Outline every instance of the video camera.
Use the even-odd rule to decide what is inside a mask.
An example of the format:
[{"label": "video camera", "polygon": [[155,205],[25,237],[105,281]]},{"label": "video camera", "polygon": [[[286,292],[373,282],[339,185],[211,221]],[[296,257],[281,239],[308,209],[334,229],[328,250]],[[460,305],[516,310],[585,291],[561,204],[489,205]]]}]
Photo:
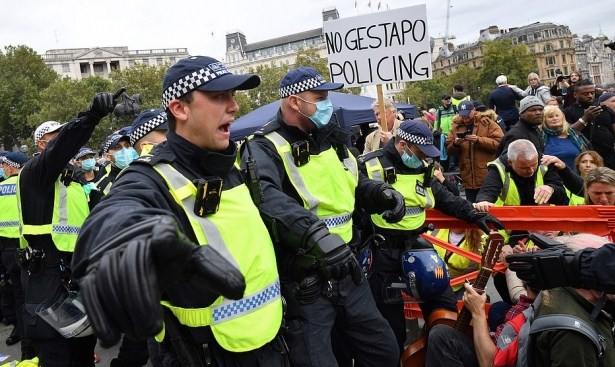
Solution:
[{"label": "video camera", "polygon": [[565,79],[570,79],[570,75],[563,75],[561,69],[557,68],[555,71],[556,78],[556,82],[560,82]]}]

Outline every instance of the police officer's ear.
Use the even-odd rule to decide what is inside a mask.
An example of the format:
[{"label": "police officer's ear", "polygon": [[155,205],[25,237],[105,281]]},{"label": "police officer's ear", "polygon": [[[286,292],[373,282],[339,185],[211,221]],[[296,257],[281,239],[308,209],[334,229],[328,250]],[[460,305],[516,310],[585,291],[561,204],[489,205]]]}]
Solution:
[{"label": "police officer's ear", "polygon": [[187,118],[187,113],[186,109],[187,103],[181,100],[177,99],[174,99],[169,102],[168,109],[171,113],[175,116],[176,120],[186,120]]},{"label": "police officer's ear", "polygon": [[293,110],[298,111],[300,110],[299,103],[299,97],[295,95],[290,95],[288,98],[288,104]]}]

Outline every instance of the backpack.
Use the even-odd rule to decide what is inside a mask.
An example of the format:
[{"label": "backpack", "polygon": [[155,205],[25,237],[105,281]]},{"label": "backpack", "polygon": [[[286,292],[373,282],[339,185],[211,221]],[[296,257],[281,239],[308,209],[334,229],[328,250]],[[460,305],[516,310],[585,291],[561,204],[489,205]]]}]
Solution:
[{"label": "backpack", "polygon": [[534,313],[541,300],[540,294],[532,305],[509,321],[505,325],[496,341],[497,349],[492,366],[497,367],[524,367],[533,366],[531,359],[532,344],[534,335],[543,331],[560,329],[577,331],[590,339],[596,348],[596,354],[599,359],[602,356],[606,348],[606,343],[605,338],[595,332],[593,327],[583,320],[571,315],[561,314],[552,314],[535,317]]}]

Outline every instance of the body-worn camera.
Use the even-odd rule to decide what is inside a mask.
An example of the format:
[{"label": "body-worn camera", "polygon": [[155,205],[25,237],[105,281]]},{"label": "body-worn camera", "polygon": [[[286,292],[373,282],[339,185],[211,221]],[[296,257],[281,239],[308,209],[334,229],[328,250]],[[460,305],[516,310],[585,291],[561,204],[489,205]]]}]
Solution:
[{"label": "body-worn camera", "polygon": [[197,195],[196,193],[194,212],[197,216],[203,217],[217,212],[219,208],[223,186],[223,180],[218,177],[213,177],[209,178],[196,180],[194,183],[197,189]]}]

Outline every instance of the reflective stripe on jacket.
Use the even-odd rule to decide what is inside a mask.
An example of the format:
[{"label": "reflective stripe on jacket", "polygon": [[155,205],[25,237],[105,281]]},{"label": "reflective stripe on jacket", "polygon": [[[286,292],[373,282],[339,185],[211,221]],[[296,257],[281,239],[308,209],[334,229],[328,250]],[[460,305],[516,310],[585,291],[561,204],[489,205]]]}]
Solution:
[{"label": "reflective stripe on jacket", "polygon": [[[434,207],[435,200],[430,186],[424,187],[423,183],[424,179],[424,174],[397,174],[396,178],[396,182],[391,185],[396,190],[402,194],[404,198],[406,209],[405,217],[399,223],[388,223],[383,219],[381,214],[374,214],[371,216],[373,224],[381,228],[404,230],[408,231],[417,229],[423,226],[426,216],[425,209]],[[374,157],[365,162],[367,173],[369,178],[376,181],[384,182],[384,170],[378,158]]]},{"label": "reflective stripe on jacket", "polygon": [[295,189],[303,201],[304,208],[325,222],[331,233],[339,234],[346,243],[350,242],[352,238],[352,216],[355,200],[355,190],[358,184],[358,167],[357,162],[353,155],[349,153],[347,158],[341,163],[333,146],[317,155],[310,155],[310,161],[299,167],[295,165],[290,143],[275,131],[265,135],[274,145],[283,162],[287,176]]},{"label": "reflective stripe on jacket", "polygon": [[[194,213],[194,205],[197,190],[193,183],[168,164],[159,163],[154,166],[155,171],[163,178],[176,202],[185,211],[200,246],[214,246],[217,251],[240,270],[245,279],[246,285],[244,296],[241,300],[228,300],[221,296],[208,307],[198,308],[185,308],[174,306],[168,301],[161,301],[163,305],[171,310],[181,324],[190,327],[199,327],[210,326],[216,341],[225,349],[232,352],[245,352],[259,348],[272,340],[278,333],[282,318],[282,306],[280,286],[272,241],[256,207],[252,202],[248,189],[244,184],[223,191],[218,212],[201,218]],[[156,339],[164,338],[164,332]]]}]

